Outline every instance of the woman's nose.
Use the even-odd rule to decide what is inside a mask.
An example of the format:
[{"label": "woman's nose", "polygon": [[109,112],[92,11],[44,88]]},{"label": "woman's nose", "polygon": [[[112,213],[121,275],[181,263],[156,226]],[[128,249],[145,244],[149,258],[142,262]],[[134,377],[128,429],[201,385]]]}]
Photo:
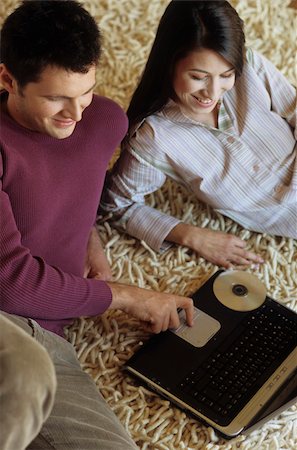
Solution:
[{"label": "woman's nose", "polygon": [[210,79],[207,84],[205,89],[207,93],[208,97],[214,100],[219,98],[220,96],[221,90],[219,81],[215,79]]}]

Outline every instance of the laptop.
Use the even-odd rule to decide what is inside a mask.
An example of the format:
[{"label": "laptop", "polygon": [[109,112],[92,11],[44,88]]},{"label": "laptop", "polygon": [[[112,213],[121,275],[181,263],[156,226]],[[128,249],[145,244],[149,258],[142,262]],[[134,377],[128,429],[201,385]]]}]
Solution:
[{"label": "laptop", "polygon": [[243,271],[218,270],[193,295],[195,314],[193,327],[187,327],[184,310],[179,311],[181,325],[175,330],[168,330],[152,337],[126,362],[124,369],[155,391],[208,426],[213,427],[215,431],[226,439],[230,439],[242,433],[248,433],[295,403],[297,398],[297,316],[295,312],[267,296],[265,287],[256,276]]}]

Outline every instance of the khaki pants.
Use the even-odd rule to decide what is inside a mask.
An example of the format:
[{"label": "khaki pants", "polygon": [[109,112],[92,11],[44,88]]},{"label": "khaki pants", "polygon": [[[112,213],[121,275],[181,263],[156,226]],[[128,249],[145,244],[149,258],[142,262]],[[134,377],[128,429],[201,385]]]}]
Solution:
[{"label": "khaki pants", "polygon": [[41,328],[35,321],[2,313],[0,318],[0,450],[42,450],[46,449],[67,450],[128,450],[137,448],[101,395],[92,379],[81,368],[74,349],[65,339]]}]

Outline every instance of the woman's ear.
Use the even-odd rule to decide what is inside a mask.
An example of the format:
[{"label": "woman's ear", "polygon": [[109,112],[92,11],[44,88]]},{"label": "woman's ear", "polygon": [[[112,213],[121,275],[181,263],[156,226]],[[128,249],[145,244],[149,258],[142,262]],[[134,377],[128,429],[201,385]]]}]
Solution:
[{"label": "woman's ear", "polygon": [[8,93],[15,93],[17,89],[17,82],[7,69],[5,65],[6,64],[1,63],[0,66],[0,82],[1,88],[5,89]]}]

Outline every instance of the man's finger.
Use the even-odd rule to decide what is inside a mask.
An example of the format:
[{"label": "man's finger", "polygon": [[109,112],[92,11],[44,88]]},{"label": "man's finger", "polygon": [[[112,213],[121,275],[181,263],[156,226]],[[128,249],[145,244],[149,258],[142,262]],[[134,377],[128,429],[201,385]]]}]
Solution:
[{"label": "man's finger", "polygon": [[187,323],[189,326],[193,326],[194,310],[193,300],[190,298],[180,298],[179,296],[179,299],[177,303],[177,306],[182,308],[185,310]]},{"label": "man's finger", "polygon": [[168,325],[170,329],[175,329],[179,327],[180,323],[179,317],[177,309],[176,309],[171,313],[170,317],[170,321]]}]

